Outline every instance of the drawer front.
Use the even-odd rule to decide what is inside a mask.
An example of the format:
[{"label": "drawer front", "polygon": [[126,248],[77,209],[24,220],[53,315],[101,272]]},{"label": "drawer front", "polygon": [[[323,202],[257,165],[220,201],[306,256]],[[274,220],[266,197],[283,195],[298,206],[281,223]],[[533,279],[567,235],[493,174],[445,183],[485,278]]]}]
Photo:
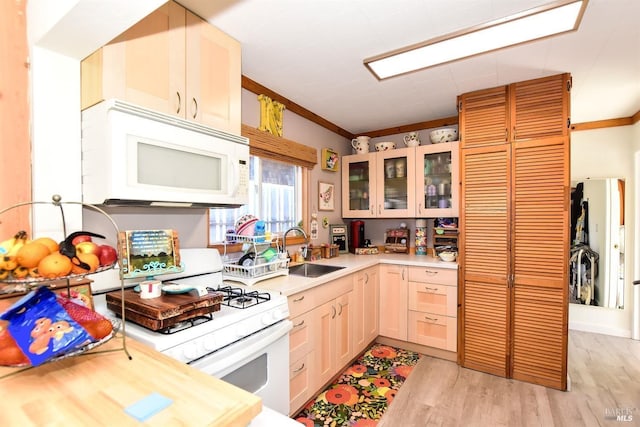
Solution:
[{"label": "drawer front", "polygon": [[437,284],[413,282],[409,282],[408,309],[412,310],[455,317],[457,316],[457,287]]},{"label": "drawer front", "polygon": [[293,318],[312,309],[336,298],[352,290],[353,290],[353,279],[354,275],[348,275],[336,279],[330,282],[323,284],[302,292],[297,293],[288,297],[288,302],[290,314],[290,318]]},{"label": "drawer front", "polygon": [[452,317],[414,311],[409,311],[408,328],[408,338],[409,342],[433,347],[455,352],[457,348],[457,319]]},{"label": "drawer front", "polygon": [[291,320],[292,319],[300,315],[309,311],[314,308],[317,304],[316,303],[317,292],[314,288],[309,290],[297,293],[288,297],[288,303]]},{"label": "drawer front", "polygon": [[453,286],[457,286],[457,270],[449,269],[444,269],[428,267],[409,267],[409,281],[413,281],[417,282],[448,285]]},{"label": "drawer front", "polygon": [[295,414],[312,396],[315,391],[316,386],[313,382],[312,370],[313,356],[313,351],[300,358],[292,362],[291,361],[289,374],[290,376],[290,415]]},{"label": "drawer front", "polygon": [[289,332],[290,354],[290,360],[297,360],[308,353],[313,349],[313,336],[312,319],[313,311],[310,311],[291,319],[294,328]]}]

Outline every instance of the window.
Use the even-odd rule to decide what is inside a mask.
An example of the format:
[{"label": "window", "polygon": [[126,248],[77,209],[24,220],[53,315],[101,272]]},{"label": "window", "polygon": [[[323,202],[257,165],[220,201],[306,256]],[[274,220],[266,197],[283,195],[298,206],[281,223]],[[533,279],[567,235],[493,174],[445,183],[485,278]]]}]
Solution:
[{"label": "window", "polygon": [[250,167],[249,203],[239,208],[231,209],[214,208],[209,210],[209,242],[211,246],[224,241],[227,230],[234,229],[236,219],[245,214],[251,214],[265,221],[265,229],[273,233],[281,233],[293,226],[298,225],[302,218],[302,167],[256,156],[250,156]]}]

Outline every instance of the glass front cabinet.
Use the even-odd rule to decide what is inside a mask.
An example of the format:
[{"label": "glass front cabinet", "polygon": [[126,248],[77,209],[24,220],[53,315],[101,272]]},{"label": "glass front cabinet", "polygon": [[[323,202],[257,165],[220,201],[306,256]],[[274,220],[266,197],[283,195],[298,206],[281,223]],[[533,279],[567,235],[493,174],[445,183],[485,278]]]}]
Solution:
[{"label": "glass front cabinet", "polygon": [[417,201],[415,213],[416,217],[426,217],[430,218],[443,217],[457,217],[459,212],[459,196],[458,192],[459,182],[458,141],[424,145],[416,147],[416,162],[415,185],[417,196]]},{"label": "glass front cabinet", "polygon": [[342,207],[343,217],[348,218],[371,218],[376,217],[376,174],[375,170],[376,160],[376,153],[368,153],[364,154],[352,155],[343,157],[342,174]]},{"label": "glass front cabinet", "polygon": [[416,198],[415,183],[415,148],[402,148],[378,152],[376,169],[377,179],[377,197],[376,212],[378,217],[389,218],[400,218],[413,217],[415,213]]},{"label": "glass front cabinet", "polygon": [[459,216],[459,163],[458,159],[459,141],[423,145],[413,148],[404,148],[364,154],[344,156],[342,171],[342,217],[347,218],[402,218],[421,217],[430,218]]},{"label": "glass front cabinet", "polygon": [[395,218],[411,217],[415,215],[416,198],[415,179],[416,165],[414,148],[405,148],[343,157],[342,180],[343,193],[342,198],[343,218]]}]

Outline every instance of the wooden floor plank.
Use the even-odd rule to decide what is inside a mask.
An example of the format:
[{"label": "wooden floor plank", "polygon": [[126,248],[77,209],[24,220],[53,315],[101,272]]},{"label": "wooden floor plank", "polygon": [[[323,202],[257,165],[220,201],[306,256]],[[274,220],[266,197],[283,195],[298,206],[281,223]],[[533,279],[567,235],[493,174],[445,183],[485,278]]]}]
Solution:
[{"label": "wooden floor plank", "polygon": [[[570,391],[565,392],[515,380],[507,379],[460,367],[455,362],[424,356],[417,365],[378,424],[379,427],[438,426],[484,427],[489,426],[539,426],[543,427],[606,426],[640,426],[640,341],[579,331],[569,331],[568,365],[571,387]],[[617,411],[631,416],[631,421],[618,421],[610,417]]]}]

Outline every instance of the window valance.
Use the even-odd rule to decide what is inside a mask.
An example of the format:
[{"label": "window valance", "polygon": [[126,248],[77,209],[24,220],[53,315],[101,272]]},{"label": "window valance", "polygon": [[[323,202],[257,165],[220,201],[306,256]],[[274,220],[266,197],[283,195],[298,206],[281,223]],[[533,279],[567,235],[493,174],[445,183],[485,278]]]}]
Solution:
[{"label": "window valance", "polygon": [[275,160],[282,161],[311,169],[317,164],[317,149],[280,137],[271,134],[243,124],[242,127],[242,136],[249,138],[250,144],[250,154],[263,158],[267,158]]}]

